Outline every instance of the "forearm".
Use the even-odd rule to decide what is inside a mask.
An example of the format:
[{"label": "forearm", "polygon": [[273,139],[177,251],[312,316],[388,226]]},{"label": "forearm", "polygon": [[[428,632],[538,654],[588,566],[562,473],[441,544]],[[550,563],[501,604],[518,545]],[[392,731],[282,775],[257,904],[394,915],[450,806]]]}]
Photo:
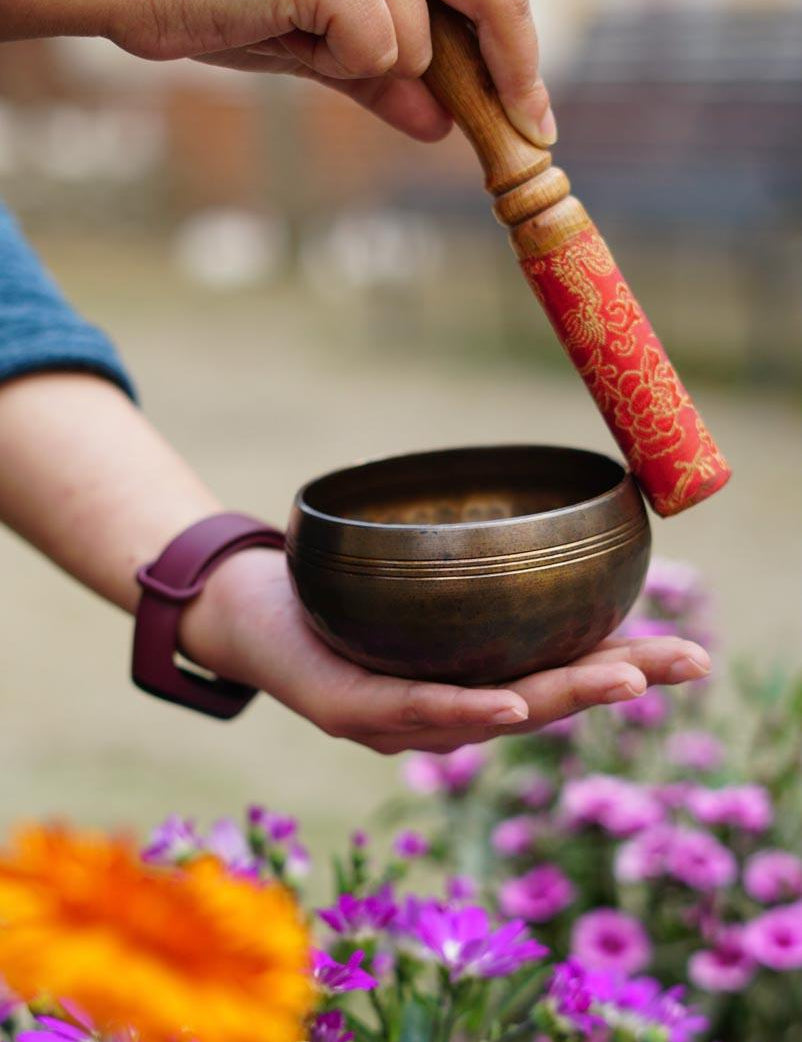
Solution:
[{"label": "forearm", "polygon": [[219,502],[120,390],[101,378],[76,374],[52,373],[26,377],[0,385],[0,519],[82,583],[129,612],[134,610],[139,596],[134,574],[139,565],[155,558],[168,541],[189,524],[221,509]]},{"label": "forearm", "polygon": [[107,16],[108,0],[0,0],[0,42],[66,35],[91,36],[104,35]]}]

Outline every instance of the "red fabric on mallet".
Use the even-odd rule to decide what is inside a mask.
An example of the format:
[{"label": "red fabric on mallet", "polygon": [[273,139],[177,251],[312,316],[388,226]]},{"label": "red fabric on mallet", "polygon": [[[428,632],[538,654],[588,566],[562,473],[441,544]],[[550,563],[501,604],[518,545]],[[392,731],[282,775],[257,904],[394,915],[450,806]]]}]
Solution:
[{"label": "red fabric on mallet", "polygon": [[551,253],[521,261],[523,271],[547,314],[559,338],[590,391],[651,505],[662,516],[671,516],[709,497],[725,484],[732,474],[672,365],[643,310],[637,302],[596,227],[583,230]]},{"label": "red fabric on mallet", "polygon": [[137,576],[142,592],[136,615],[132,663],[132,680],[143,690],[164,700],[193,709],[219,719],[229,719],[239,714],[257,693],[258,689],[221,678],[208,678],[177,665],[175,661],[181,612],[188,603],[200,594],[210,573],[230,556],[242,550],[255,547],[284,549],[284,534],[245,514],[222,513],[207,518],[191,526],[171,541],[156,561],[139,569]]}]

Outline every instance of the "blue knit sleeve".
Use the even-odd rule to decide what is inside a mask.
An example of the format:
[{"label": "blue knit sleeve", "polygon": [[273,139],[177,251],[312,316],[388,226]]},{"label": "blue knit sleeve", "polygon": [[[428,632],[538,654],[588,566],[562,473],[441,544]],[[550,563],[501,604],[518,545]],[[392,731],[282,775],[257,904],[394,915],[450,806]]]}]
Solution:
[{"label": "blue knit sleeve", "polygon": [[136,397],[133,385],[112,344],[106,335],[79,316],[60,292],[25,239],[11,214],[0,203],[0,381],[35,372],[65,370],[95,373],[114,382],[132,398]]}]

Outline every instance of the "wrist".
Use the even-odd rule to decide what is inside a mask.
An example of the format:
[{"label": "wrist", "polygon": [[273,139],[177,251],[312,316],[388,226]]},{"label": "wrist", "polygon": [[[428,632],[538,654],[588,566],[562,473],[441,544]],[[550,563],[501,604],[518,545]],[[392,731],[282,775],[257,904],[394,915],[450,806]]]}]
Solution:
[{"label": "wrist", "polygon": [[268,631],[268,620],[264,617],[270,605],[269,588],[286,569],[283,553],[269,548],[251,548],[235,554],[223,562],[209,577],[201,594],[183,610],[179,626],[179,643],[181,651],[192,661],[218,675],[261,689],[265,681],[251,651],[262,644],[261,640],[248,640],[247,635],[254,627]]}]

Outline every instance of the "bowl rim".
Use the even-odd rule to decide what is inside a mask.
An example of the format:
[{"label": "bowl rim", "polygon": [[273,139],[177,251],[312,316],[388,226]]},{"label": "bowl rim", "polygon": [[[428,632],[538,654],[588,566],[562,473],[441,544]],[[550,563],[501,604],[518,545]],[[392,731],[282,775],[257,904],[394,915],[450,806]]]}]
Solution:
[{"label": "bowl rim", "polygon": [[[586,448],[545,443],[510,442],[502,443],[455,446],[404,453],[396,453],[363,459],[357,462],[319,475],[304,483],[295,494],[292,507],[303,515],[317,521],[361,530],[397,532],[449,532],[470,531],[519,525],[529,522],[555,518],[575,512],[579,509],[601,505],[617,496],[627,484],[640,494],[637,484],[627,464],[607,454]],[[445,523],[414,523],[366,521],[328,513],[311,506],[305,498],[308,491],[319,482],[378,464],[395,462],[399,460],[449,455],[470,452],[491,452],[502,450],[541,450],[570,453],[601,459],[615,466],[620,471],[620,479],[609,489],[598,495],[546,511],[488,520]]]}]

